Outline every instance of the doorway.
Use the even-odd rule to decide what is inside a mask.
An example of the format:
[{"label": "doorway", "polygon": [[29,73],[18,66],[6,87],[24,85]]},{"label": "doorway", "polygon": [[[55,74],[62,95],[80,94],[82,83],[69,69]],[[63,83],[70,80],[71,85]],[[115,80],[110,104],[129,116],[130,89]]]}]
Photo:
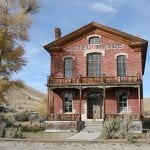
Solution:
[{"label": "doorway", "polygon": [[102,112],[103,98],[102,94],[101,94],[97,92],[92,92],[94,93],[90,93],[88,96],[87,105],[87,119],[102,119]]}]

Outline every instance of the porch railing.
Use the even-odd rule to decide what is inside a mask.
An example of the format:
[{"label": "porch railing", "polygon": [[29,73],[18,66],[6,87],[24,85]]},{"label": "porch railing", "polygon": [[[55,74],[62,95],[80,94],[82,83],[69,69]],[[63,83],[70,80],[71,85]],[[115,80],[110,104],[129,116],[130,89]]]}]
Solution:
[{"label": "porch railing", "polygon": [[80,119],[80,115],[78,114],[48,114],[48,120],[51,121],[79,121]]},{"label": "porch railing", "polygon": [[113,77],[109,76],[111,77],[106,76],[98,77],[84,77],[80,76],[82,77],[65,78],[58,78],[48,77],[48,84],[53,85],[76,85],[80,84],[85,85],[92,85],[109,84],[133,84],[141,82],[142,80],[141,76],[133,76],[121,77],[111,76]]},{"label": "porch railing", "polygon": [[139,114],[121,114],[117,113],[119,114],[105,114],[105,119],[112,118],[117,118],[118,117],[123,119],[127,118],[126,119],[136,120],[140,120],[141,119],[141,115]]}]

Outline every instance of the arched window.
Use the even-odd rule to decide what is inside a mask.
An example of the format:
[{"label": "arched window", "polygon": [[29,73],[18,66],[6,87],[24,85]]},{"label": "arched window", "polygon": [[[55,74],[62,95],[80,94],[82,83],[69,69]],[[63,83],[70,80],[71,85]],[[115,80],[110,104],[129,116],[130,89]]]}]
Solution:
[{"label": "arched window", "polygon": [[127,73],[126,72],[126,56],[124,55],[120,55],[118,56],[117,57],[117,76],[121,77],[125,77]]},{"label": "arched window", "polygon": [[73,97],[73,93],[68,91],[64,93],[64,113],[68,112],[72,112],[72,105]]},{"label": "arched window", "polygon": [[100,38],[98,37],[90,37],[89,40],[89,44],[100,44]]},{"label": "arched window", "polygon": [[127,102],[128,100],[128,96],[127,92],[120,92],[118,95],[118,100],[119,112],[122,113],[123,112],[127,112],[128,105],[127,107],[128,104]]},{"label": "arched window", "polygon": [[73,58],[68,57],[70,58],[65,58],[64,61],[64,77],[69,78],[71,78],[73,75]]},{"label": "arched window", "polygon": [[101,54],[99,53],[91,53],[87,55],[87,73],[88,77],[97,77],[101,76],[102,72],[101,74]]}]

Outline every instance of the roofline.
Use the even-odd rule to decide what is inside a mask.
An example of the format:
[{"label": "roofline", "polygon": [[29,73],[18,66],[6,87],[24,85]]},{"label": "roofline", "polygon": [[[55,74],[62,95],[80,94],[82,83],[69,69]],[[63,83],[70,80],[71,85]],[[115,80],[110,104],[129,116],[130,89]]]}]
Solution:
[{"label": "roofline", "polygon": [[82,33],[83,32],[87,32],[85,31],[92,29],[90,30],[94,29],[93,30],[97,28],[98,28],[103,31],[110,33],[114,35],[119,36],[123,38],[133,42],[137,41],[140,42],[145,42],[143,43],[147,42],[147,41],[143,39],[133,35],[120,31],[116,29],[105,26],[97,23],[93,21],[93,22],[90,23],[76,30],[75,30],[72,32],[68,34],[67,34],[64,36],[45,45],[43,47],[48,51],[50,50],[48,50],[52,45],[53,47],[56,43],[60,43],[63,42],[64,39],[66,41],[70,39],[70,37],[74,35],[75,33],[76,35],[76,36]]},{"label": "roofline", "polygon": [[142,56],[143,58],[142,65],[143,71],[142,69],[142,74],[144,74],[146,58],[148,43],[148,41],[136,36],[120,31],[116,29],[99,24],[93,21],[93,22],[90,23],[68,34],[67,34],[64,36],[47,44],[43,46],[45,50],[49,53],[50,53],[50,50],[54,50],[52,49],[58,50],[62,49],[62,46],[72,41],[80,35],[82,34],[83,35],[89,31],[91,32],[92,31],[96,29],[100,29],[100,30],[114,35],[120,37],[129,41],[129,46],[133,44],[136,47],[141,47],[142,51]]}]

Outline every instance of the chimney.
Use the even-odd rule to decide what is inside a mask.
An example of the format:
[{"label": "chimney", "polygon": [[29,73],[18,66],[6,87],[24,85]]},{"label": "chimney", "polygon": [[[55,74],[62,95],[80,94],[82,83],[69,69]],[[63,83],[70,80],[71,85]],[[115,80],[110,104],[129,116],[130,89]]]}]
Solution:
[{"label": "chimney", "polygon": [[55,40],[59,39],[61,36],[61,29],[59,28],[55,28]]}]

